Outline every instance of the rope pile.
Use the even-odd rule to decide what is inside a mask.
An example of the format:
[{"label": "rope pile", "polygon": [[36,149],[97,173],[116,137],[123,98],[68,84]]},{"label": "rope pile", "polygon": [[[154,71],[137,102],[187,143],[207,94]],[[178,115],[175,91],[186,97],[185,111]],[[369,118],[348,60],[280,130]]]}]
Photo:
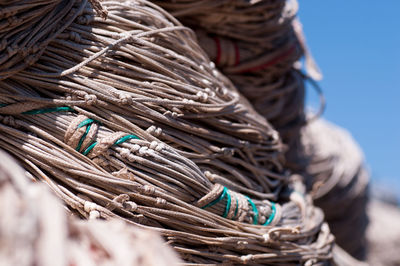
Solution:
[{"label": "rope pile", "polygon": [[367,210],[370,218],[370,222],[367,231],[368,254],[367,255],[369,265],[386,266],[396,266],[400,260],[400,255],[398,251],[400,247],[400,227],[398,226],[400,221],[400,210],[398,206],[385,202],[374,199],[369,202]]},{"label": "rope pile", "polygon": [[[136,132],[139,127],[147,129],[146,135],[152,134],[174,147],[179,148],[184,156],[207,168],[214,169],[214,174],[219,174],[216,178],[223,179],[224,185],[239,183],[243,191],[252,194],[259,192],[258,197],[268,199],[275,199],[287,177],[282,168],[282,161],[279,155],[282,148],[278,135],[266,122],[258,116],[238,94],[227,80],[218,74],[214,68],[205,60],[205,56],[192,39],[192,34],[189,29],[165,20],[153,21],[155,17],[142,14],[142,24],[135,23],[133,11],[131,17],[119,17],[111,12],[106,22],[90,13],[82,15],[62,34],[49,45],[38,63],[29,70],[14,73],[3,85],[3,90],[13,90],[13,84],[23,83],[33,87],[41,86],[48,87],[59,83],[61,88],[52,89],[60,93],[66,93],[67,97],[57,99],[57,104],[80,106],[101,105],[103,110],[123,115],[126,121],[124,127]],[[2,114],[16,114],[45,106],[59,96],[47,95],[47,102],[36,94],[24,101],[36,101],[35,105],[23,103],[10,104],[2,108]],[[112,27],[118,24],[119,30],[102,31],[96,34],[84,32],[91,30],[90,19],[100,27]],[[120,46],[124,43],[130,43],[121,47],[121,51],[108,53],[108,57],[94,60],[114,47]],[[116,14],[120,13],[125,4],[115,4]],[[73,75],[78,69],[83,76]],[[191,55],[191,61],[181,55]],[[145,118],[139,120],[131,114]],[[252,180],[246,181],[243,173]],[[165,29],[155,28],[154,23]],[[134,88],[128,88],[128,84],[134,84]],[[19,100],[21,96],[15,96],[13,100]],[[72,49],[73,55],[64,48]],[[177,47],[177,41],[183,42]],[[144,50],[139,46],[148,46]],[[69,82],[73,79],[76,85]],[[164,36],[161,40],[157,35]],[[173,46],[175,50],[167,49]],[[81,58],[88,58],[82,62]]]},{"label": "rope pile", "polygon": [[366,243],[365,234],[368,223],[367,210],[369,173],[364,165],[362,152],[351,136],[348,132],[334,125],[323,120],[319,120],[304,127],[301,136],[304,162],[299,163],[299,170],[303,175],[316,205],[323,209],[326,219],[329,224],[338,244],[353,256],[359,259],[365,259],[366,253]]},{"label": "rope pile", "polygon": [[[220,70],[226,75],[252,104],[257,112],[266,118],[280,133],[285,143],[290,144],[297,135],[300,126],[304,124],[304,94],[303,77],[293,65],[305,51],[307,64],[311,70],[317,69],[305,47],[304,40],[301,36],[301,28],[295,18],[298,7],[297,1],[274,0],[270,1],[247,1],[237,0],[209,1],[205,0],[201,1],[173,0],[175,1],[153,1],[168,10],[185,24],[197,29],[199,41],[201,45]],[[314,77],[318,77],[319,73],[313,70]]]},{"label": "rope pile", "polygon": [[47,44],[37,61],[22,69],[11,68],[0,82],[0,146],[16,157],[34,178],[46,182],[74,213],[85,218],[118,218],[141,227],[150,228],[161,233],[186,262],[202,264],[227,263],[271,264],[286,263],[320,264],[330,260],[333,240],[321,211],[313,207],[301,184],[292,178],[283,167],[283,149],[278,135],[266,121],[255,112],[227,79],[218,72],[195,41],[193,32],[157,6],[146,1],[95,3],[97,14],[107,14],[107,19],[99,17],[85,0],[72,5],[70,13],[77,16],[67,27]]},{"label": "rope pile", "polygon": [[59,200],[52,195],[44,185],[29,183],[29,178],[19,166],[1,150],[0,155],[0,205],[2,212],[0,219],[1,242],[0,247],[0,260],[3,265],[17,265],[21,266],[38,265],[44,266],[63,265],[74,265],[78,266],[99,265],[178,265],[179,261],[176,254],[166,246],[158,235],[148,230],[141,230],[117,220],[109,221],[79,221],[75,218],[68,217]]},{"label": "rope pile", "polygon": [[[222,72],[227,75],[260,114],[267,119],[278,130],[289,149],[287,153],[285,166],[294,172],[305,176],[308,183],[317,186],[324,184],[315,193],[316,205],[322,208],[339,245],[358,258],[365,258],[365,231],[367,222],[366,209],[368,175],[362,163],[361,153],[348,136],[338,130],[320,126],[324,122],[318,122],[314,125],[306,125],[306,117],[304,111],[304,79],[307,77],[298,71],[296,62],[304,53],[306,67],[309,75],[315,79],[322,77],[306,46],[300,23],[295,18],[298,4],[294,1],[246,1],[236,0],[214,1],[197,1],[176,0],[172,1],[153,1],[168,10],[185,24],[196,29],[200,44]],[[301,128],[305,125],[304,134],[300,134]],[[356,230],[350,224],[358,225]]]}]

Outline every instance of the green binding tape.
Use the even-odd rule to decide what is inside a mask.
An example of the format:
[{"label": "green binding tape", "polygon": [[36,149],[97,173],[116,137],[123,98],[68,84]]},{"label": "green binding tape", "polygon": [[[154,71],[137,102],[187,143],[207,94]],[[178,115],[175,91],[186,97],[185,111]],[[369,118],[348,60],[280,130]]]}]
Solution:
[{"label": "green binding tape", "polygon": [[[231,196],[228,189],[225,186],[220,196],[216,199],[208,204],[202,207],[202,209],[205,209],[214,205],[221,201],[226,197],[227,197],[227,201],[223,215],[223,218],[227,218],[228,214],[231,207],[231,200],[232,202]],[[236,217],[237,211],[238,202],[236,198],[236,204],[237,202],[236,208],[235,215]]]},{"label": "green binding tape", "polygon": [[231,198],[228,188],[227,190],[227,194],[226,192],[227,198],[227,202],[225,210],[223,216],[223,218],[227,218],[229,211],[229,210],[231,206]]},{"label": "green binding tape", "polygon": [[258,214],[259,216],[257,208],[253,201],[247,196],[246,197],[247,199],[251,206],[252,206],[254,214],[253,217],[253,224],[257,225],[258,223]]},{"label": "green binding tape", "polygon": [[87,148],[86,149],[82,154],[86,156],[95,146],[97,143],[96,141],[94,142]]},{"label": "green binding tape", "polygon": [[[123,143],[131,139],[141,139],[135,135],[130,134],[123,137],[116,141],[113,145],[118,145]],[[93,142],[83,153],[83,155],[87,155],[95,146],[97,143],[98,142]]]},{"label": "green binding tape", "polygon": [[126,135],[115,142],[114,145],[116,145],[123,144],[121,143],[128,141],[126,140],[135,139],[141,139],[135,135]]},{"label": "green binding tape", "polygon": [[97,121],[93,119],[89,118],[86,119],[79,124],[77,128],[79,128],[83,127],[87,125],[89,125],[93,123],[97,123]]},{"label": "green binding tape", "polygon": [[86,131],[85,132],[82,136],[76,148],[76,151],[80,151],[83,143],[91,128],[91,126],[93,123],[97,123],[99,122],[95,120],[90,118],[87,118],[79,124],[77,128],[79,128],[83,127],[87,125]]},{"label": "green binding tape", "polygon": [[36,109],[24,112],[21,114],[30,114],[28,115],[42,114],[46,113],[55,112],[64,111],[75,112],[75,110],[70,107],[54,107],[50,108]]},{"label": "green binding tape", "polygon": [[271,207],[272,211],[271,214],[267,220],[263,225],[266,226],[270,224],[273,220],[276,214],[276,207],[274,202],[271,202]]},{"label": "green binding tape", "polygon": [[228,188],[224,187],[223,191],[220,196],[220,197],[211,202],[201,208],[204,209],[205,209],[212,206],[216,204],[222,200],[223,200],[223,199],[227,193],[227,189]]},{"label": "green binding tape", "polygon": [[79,142],[76,148],[76,151],[80,151],[82,145],[84,141],[84,140],[88,134],[91,128],[91,124],[89,124],[86,129],[85,133],[84,133],[79,141]]}]

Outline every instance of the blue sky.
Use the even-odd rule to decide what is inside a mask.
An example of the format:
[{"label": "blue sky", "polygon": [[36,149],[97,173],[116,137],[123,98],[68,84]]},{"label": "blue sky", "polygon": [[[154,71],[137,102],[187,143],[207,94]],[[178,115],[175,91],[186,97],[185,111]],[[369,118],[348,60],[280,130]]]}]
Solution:
[{"label": "blue sky", "polygon": [[[327,100],[327,108],[324,115],[325,118],[349,130],[363,149],[375,183],[384,184],[394,190],[400,195],[400,14],[400,0],[367,1],[355,0],[337,0],[333,1],[309,0],[299,0],[300,8],[299,15],[304,28],[308,44],[324,75],[324,79],[320,83]],[[316,98],[309,87],[308,101],[310,106],[316,107]]]}]

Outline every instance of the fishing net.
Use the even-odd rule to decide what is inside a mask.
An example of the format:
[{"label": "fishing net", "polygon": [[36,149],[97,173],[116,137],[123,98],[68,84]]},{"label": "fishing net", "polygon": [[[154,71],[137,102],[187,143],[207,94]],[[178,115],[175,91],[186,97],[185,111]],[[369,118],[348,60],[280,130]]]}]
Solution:
[{"label": "fishing net", "polygon": [[[37,105],[22,103],[9,105],[2,108],[2,114],[15,114],[46,106],[51,102],[61,105],[70,105],[97,108],[101,106],[102,111],[121,114],[120,118],[113,118],[126,129],[137,131],[140,127],[148,131],[137,134],[155,135],[172,146],[180,149],[182,154],[207,168],[212,168],[217,175],[230,177],[225,179],[225,183],[239,183],[247,193],[262,193],[258,197],[275,200],[282,184],[288,178],[282,168],[282,160],[279,156],[282,146],[277,134],[268,123],[253,111],[234,89],[232,85],[210,65],[205,56],[194,41],[190,30],[174,22],[171,16],[155,9],[152,16],[145,13],[140,15],[133,5],[116,3],[112,6],[108,6],[110,13],[106,21],[87,10],[47,47],[39,62],[27,70],[16,73],[1,85],[4,91],[14,91],[23,82],[34,92],[24,101],[35,101]],[[41,92],[35,87],[45,87],[49,92]],[[16,92],[14,99],[20,100],[23,95]],[[136,17],[141,15],[141,23],[135,22]],[[122,11],[125,7],[132,10],[131,13]],[[119,13],[126,13],[123,18]],[[74,74],[78,70],[81,75]],[[118,51],[112,49],[118,46]],[[107,52],[107,57],[101,56]],[[214,154],[211,161],[210,154]]]},{"label": "fishing net", "polygon": [[[320,72],[307,47],[300,22],[296,18],[298,7],[297,1],[285,1],[281,0],[269,1],[264,0],[258,1],[229,0],[223,1],[193,1],[180,0],[176,1],[153,1],[165,8],[184,23],[195,29],[201,46],[218,67],[234,84],[260,114],[265,118],[278,130],[283,141],[287,146],[285,153],[285,167],[294,170],[298,162],[302,160],[300,133],[301,127],[307,123],[304,108],[305,89],[304,82],[307,76],[300,72],[298,60],[305,54],[305,63],[308,74],[315,79],[321,79]],[[321,115],[324,105],[324,99],[321,108],[315,117]],[[316,90],[320,92],[317,85]],[[307,120],[312,121],[313,117]]]},{"label": "fishing net", "polygon": [[[366,209],[368,174],[363,166],[361,153],[348,136],[336,129],[330,129],[322,122],[318,122],[314,125],[306,125],[312,118],[306,118],[304,111],[304,81],[308,77],[299,72],[296,61],[304,54],[306,68],[309,75],[315,79],[320,79],[321,75],[307,48],[301,25],[295,18],[298,7],[296,1],[243,1],[237,0],[215,1],[178,1],[154,1],[168,10],[185,24],[196,29],[200,44],[222,72],[227,75],[260,114],[267,119],[280,133],[289,150],[286,154],[286,166],[294,172],[305,175],[310,186],[318,187],[313,193],[317,205],[323,209],[339,244],[346,250],[358,258],[363,258],[365,254],[365,229],[367,224]],[[301,127],[305,125],[304,134],[300,135]],[[358,225],[356,229],[349,225]]]},{"label": "fishing net", "polygon": [[11,158],[1,151],[0,156],[0,205],[2,212],[0,219],[1,238],[0,251],[0,258],[2,265],[17,265],[22,266],[39,265],[43,266],[66,265],[86,266],[95,265],[176,265],[180,262],[170,247],[166,246],[158,235],[148,230],[141,230],[117,220],[109,221],[80,221],[73,217],[68,216],[59,200],[53,196],[45,186],[29,182],[30,177]]},{"label": "fishing net", "polygon": [[[118,218],[141,227],[150,228],[161,233],[187,263],[210,264],[220,263],[277,264],[321,264],[330,261],[333,240],[321,211],[312,205],[309,197],[304,195],[304,187],[283,168],[283,147],[276,131],[257,113],[224,76],[219,73],[195,41],[194,33],[156,5],[145,1],[94,2],[95,11],[86,1],[76,1],[66,13],[73,16],[64,22],[59,34],[57,22],[47,24],[52,30],[30,32],[34,28],[44,25],[42,21],[4,29],[16,31],[15,36],[30,36],[37,39],[45,32],[58,32],[54,35],[48,35],[39,57],[27,61],[24,53],[17,52],[15,60],[8,58],[8,68],[4,70],[0,84],[0,146],[15,156],[34,178],[46,182],[74,213],[85,218]],[[34,15],[41,18],[46,12],[39,5]],[[38,2],[44,6],[51,2],[57,6],[65,1]],[[1,58],[9,56],[8,52],[2,50]],[[24,49],[19,45],[18,52]]]},{"label": "fishing net", "polygon": [[313,77],[319,78],[320,74],[306,47],[299,22],[295,19],[298,7],[297,2],[280,0],[270,1],[248,1],[236,0],[214,1],[193,1],[180,0],[176,1],[153,1],[165,8],[185,24],[197,30],[199,42],[204,49],[217,66],[235,85],[252,104],[257,112],[264,116],[281,134],[284,141],[289,144],[297,136],[300,126],[304,124],[304,95],[303,76],[294,65],[304,52],[306,56],[306,64]]},{"label": "fishing net", "polygon": [[397,266],[400,260],[400,255],[398,251],[400,247],[400,210],[398,205],[395,205],[374,199],[369,202],[367,209],[370,220],[367,230],[367,235],[368,251],[367,256],[369,265],[388,266]]},{"label": "fishing net", "polygon": [[314,199],[314,203],[323,209],[326,218],[335,237],[338,244],[353,256],[359,259],[365,259],[366,253],[366,243],[365,234],[368,223],[367,211],[368,189],[369,174],[364,164],[362,152],[351,136],[348,132],[334,125],[323,120],[318,120],[303,128],[301,138],[302,142],[303,161],[299,162],[298,169],[304,176],[306,183]]}]

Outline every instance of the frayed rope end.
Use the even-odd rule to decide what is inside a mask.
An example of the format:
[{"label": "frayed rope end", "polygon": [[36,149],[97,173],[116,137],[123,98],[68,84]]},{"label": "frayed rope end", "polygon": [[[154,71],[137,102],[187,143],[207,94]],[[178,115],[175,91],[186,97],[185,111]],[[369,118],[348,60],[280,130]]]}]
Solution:
[{"label": "frayed rope end", "polygon": [[108,15],[108,11],[102,6],[99,0],[89,0],[92,6],[95,10],[98,16],[99,16],[105,20],[106,20]]}]

